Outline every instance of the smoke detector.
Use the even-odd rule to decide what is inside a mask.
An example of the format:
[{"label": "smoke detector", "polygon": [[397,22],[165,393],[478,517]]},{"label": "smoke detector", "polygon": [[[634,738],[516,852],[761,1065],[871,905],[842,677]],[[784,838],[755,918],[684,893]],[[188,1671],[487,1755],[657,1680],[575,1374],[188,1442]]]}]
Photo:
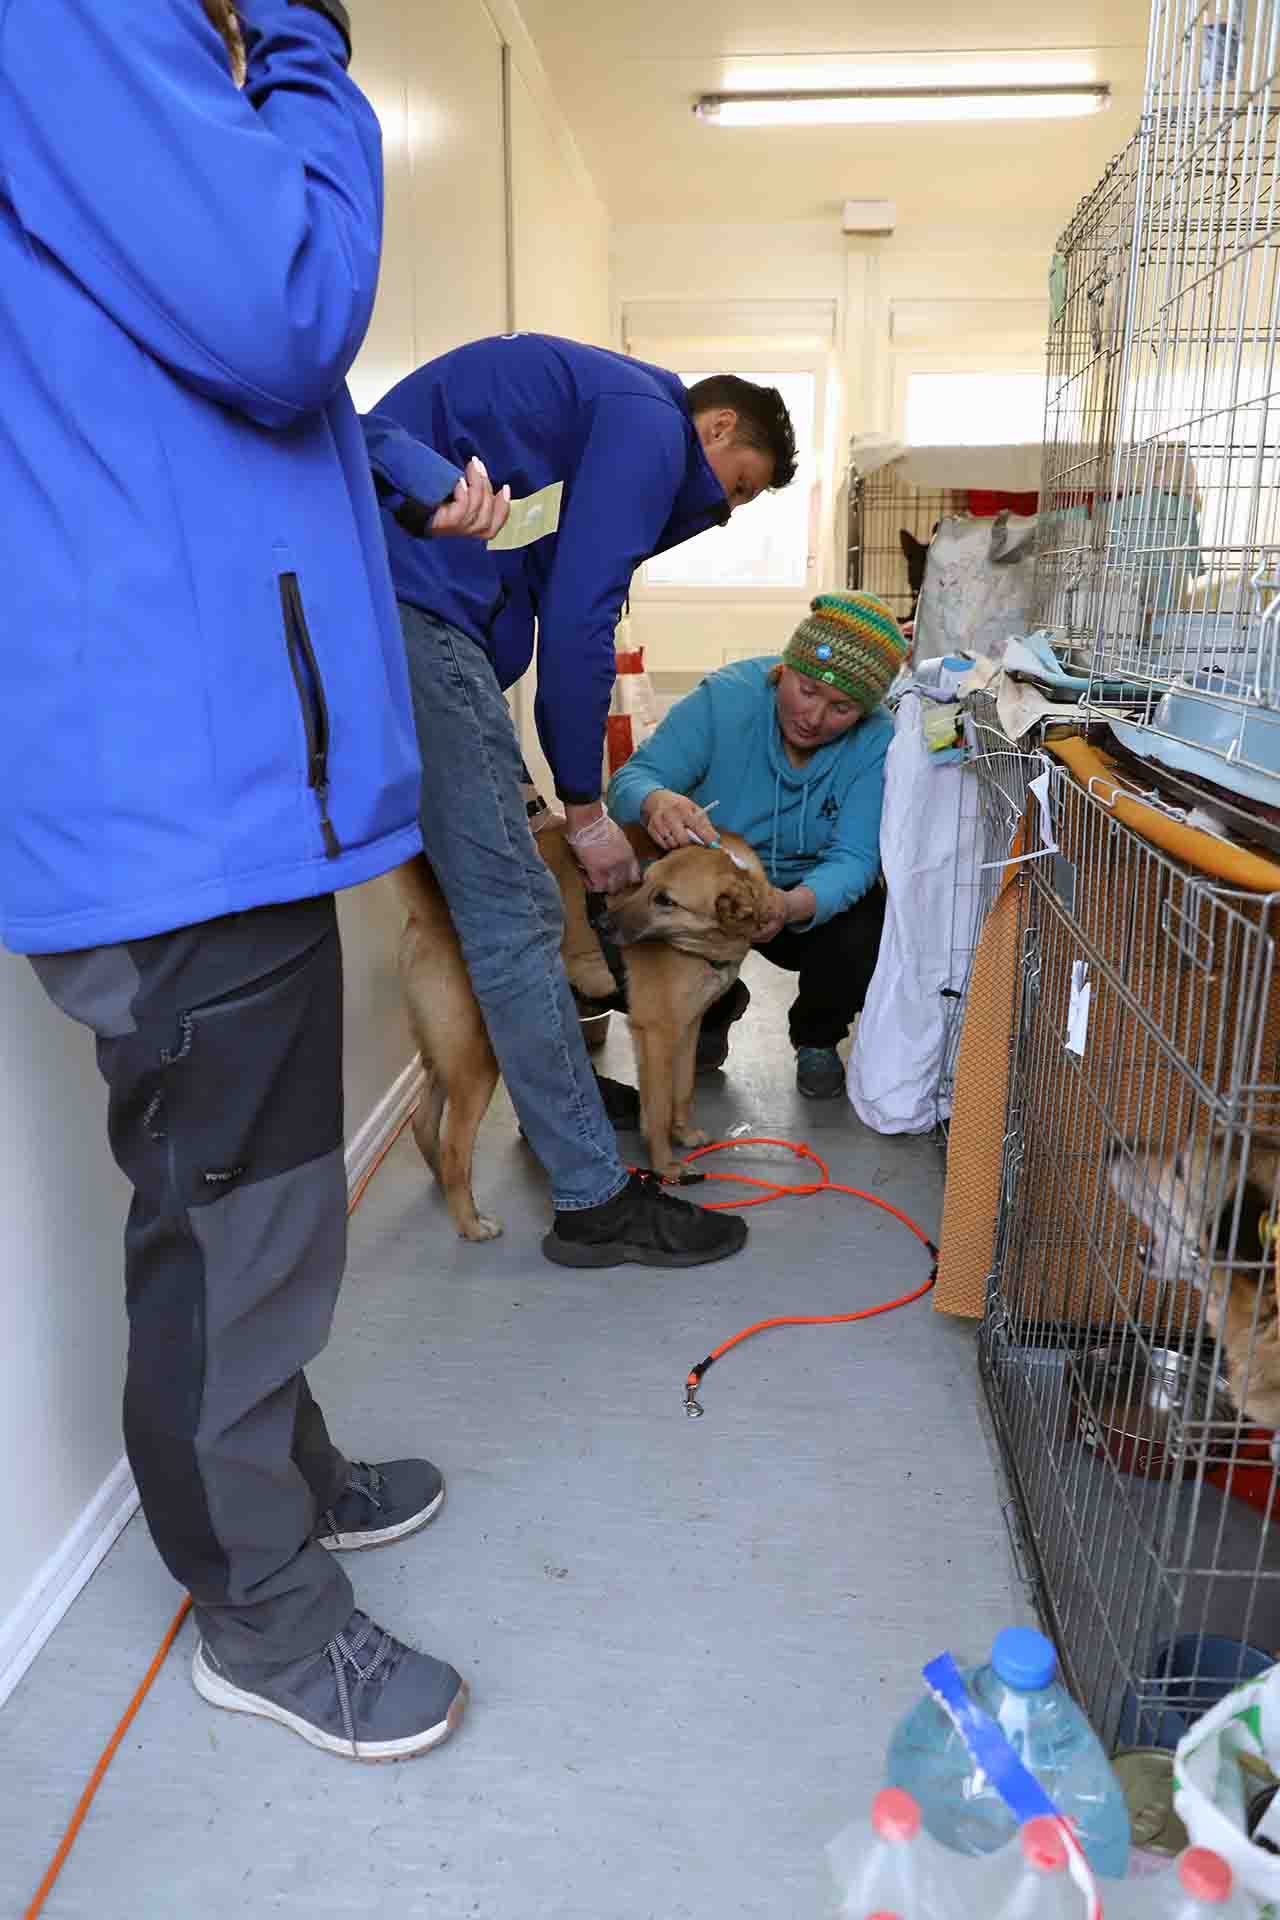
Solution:
[{"label": "smoke detector", "polygon": [[891,235],[896,224],[896,203],[890,200],[848,200],[843,204],[842,229],[845,234],[858,235]]}]

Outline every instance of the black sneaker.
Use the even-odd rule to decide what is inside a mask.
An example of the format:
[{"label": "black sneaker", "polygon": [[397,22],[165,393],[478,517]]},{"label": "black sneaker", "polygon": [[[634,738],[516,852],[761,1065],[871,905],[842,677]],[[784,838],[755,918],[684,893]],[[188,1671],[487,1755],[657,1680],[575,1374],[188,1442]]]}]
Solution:
[{"label": "black sneaker", "polygon": [[708,1011],[716,1014],[716,1024],[709,1029],[705,1024],[699,1034],[696,1051],[696,1072],[715,1071],[724,1065],[729,1050],[729,1028],[741,1018],[749,1006],[751,997],[749,990],[739,979],[728,992]]},{"label": "black sneaker", "polygon": [[603,1206],[573,1211],[556,1211],[554,1228],[541,1242],[545,1256],[560,1265],[584,1268],[599,1268],[628,1263],[667,1268],[691,1267],[728,1257],[743,1248],[749,1234],[746,1222],[737,1215],[707,1210],[672,1196],[654,1173],[634,1173],[624,1188]]},{"label": "black sneaker", "polygon": [[634,1131],[640,1128],[640,1103],[637,1090],[631,1086],[596,1073],[595,1078],[607,1116],[616,1131]]},{"label": "black sneaker", "polygon": [[433,1519],[445,1500],[445,1483],[438,1469],[426,1460],[409,1459],[383,1463],[377,1466],[352,1461],[347,1486],[331,1507],[321,1517],[315,1537],[319,1545],[335,1551],[357,1550],[394,1541],[410,1535]]},{"label": "black sneaker", "polygon": [[451,1666],[407,1647],[357,1609],[327,1646],[264,1679],[238,1683],[202,1639],[193,1657],[192,1678],[197,1691],[213,1706],[275,1720],[325,1752],[366,1761],[391,1761],[412,1757],[442,1743],[460,1722],[469,1699],[466,1685]]}]

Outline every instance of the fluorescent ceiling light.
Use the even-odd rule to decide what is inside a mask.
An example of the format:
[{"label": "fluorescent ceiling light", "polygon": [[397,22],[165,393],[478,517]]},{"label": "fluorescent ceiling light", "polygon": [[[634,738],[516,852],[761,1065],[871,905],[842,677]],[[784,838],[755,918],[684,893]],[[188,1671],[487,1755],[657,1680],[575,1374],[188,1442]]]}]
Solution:
[{"label": "fluorescent ceiling light", "polygon": [[1110,88],[1096,85],[863,89],[823,93],[776,92],[704,95],[694,106],[694,115],[710,124],[726,127],[771,126],[868,125],[919,122],[960,122],[1075,118],[1097,112],[1110,104]]}]

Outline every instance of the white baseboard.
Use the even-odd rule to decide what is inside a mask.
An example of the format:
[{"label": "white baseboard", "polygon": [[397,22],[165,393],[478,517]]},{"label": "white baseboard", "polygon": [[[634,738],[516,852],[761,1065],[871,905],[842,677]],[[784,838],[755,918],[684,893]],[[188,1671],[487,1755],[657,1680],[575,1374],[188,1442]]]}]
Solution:
[{"label": "white baseboard", "polygon": [[[0,1708],[12,1693],[139,1506],[137,1490],[126,1459],[122,1456],[57,1548],[41,1568],[13,1610],[0,1623]],[[345,1156],[348,1193],[353,1193],[417,1098],[424,1075],[416,1056],[397,1078],[347,1146]]]},{"label": "white baseboard", "polygon": [[420,1060],[416,1056],[401,1072],[347,1145],[346,1154],[346,1170],[349,1195],[353,1193],[418,1098],[424,1077]]},{"label": "white baseboard", "polygon": [[0,1707],[6,1701],[138,1507],[138,1494],[126,1459],[121,1457],[104,1483],[34,1579],[15,1608],[0,1625]]}]

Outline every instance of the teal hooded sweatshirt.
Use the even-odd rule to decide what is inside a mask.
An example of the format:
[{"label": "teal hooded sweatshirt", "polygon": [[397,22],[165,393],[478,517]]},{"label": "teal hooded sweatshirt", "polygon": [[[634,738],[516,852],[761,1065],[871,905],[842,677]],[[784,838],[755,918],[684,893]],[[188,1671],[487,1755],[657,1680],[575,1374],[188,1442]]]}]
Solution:
[{"label": "teal hooded sweatshirt", "polygon": [[739,833],[757,853],[774,885],[785,891],[803,883],[812,889],[818,906],[812,920],[792,930],[806,932],[851,906],[875,884],[880,872],[879,840],[885,758],[894,729],[882,709],[865,717],[851,731],[816,751],[802,768],[790,764],[776,718],[774,689],[767,681],[778,655],[731,664],[713,673],[673,708],[650,739],[620,768],[610,784],[607,806],[620,825],[638,822],[643,801],[660,787],[686,795],[703,807],[718,802],[712,817],[717,830]]}]

